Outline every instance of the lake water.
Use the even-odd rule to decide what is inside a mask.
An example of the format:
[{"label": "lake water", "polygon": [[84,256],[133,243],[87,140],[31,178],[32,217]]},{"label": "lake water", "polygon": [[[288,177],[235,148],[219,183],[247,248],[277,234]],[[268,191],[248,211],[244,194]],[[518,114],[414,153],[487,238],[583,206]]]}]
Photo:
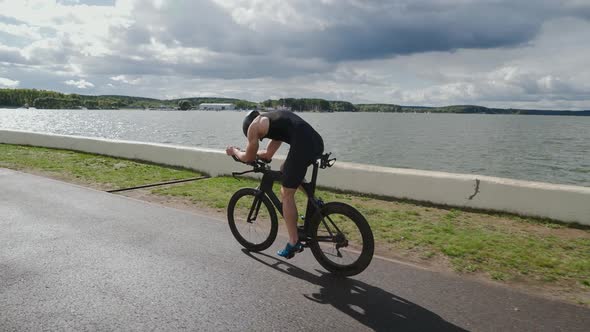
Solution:
[{"label": "lake water", "polygon": [[[356,113],[297,113],[316,128],[324,138],[326,151],[331,151],[339,160],[384,166],[463,173],[470,173],[544,182],[590,186],[590,117],[496,115]],[[106,110],[46,110],[0,109],[0,128],[162,143],[223,149],[228,144],[242,146],[246,143],[240,128],[244,113],[233,112]],[[286,146],[279,153],[286,154]]]}]

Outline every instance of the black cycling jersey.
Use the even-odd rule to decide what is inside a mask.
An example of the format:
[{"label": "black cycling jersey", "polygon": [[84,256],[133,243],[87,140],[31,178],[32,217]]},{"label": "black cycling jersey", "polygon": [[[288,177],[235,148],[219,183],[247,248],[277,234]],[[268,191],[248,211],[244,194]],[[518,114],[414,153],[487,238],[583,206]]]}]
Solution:
[{"label": "black cycling jersey", "polygon": [[269,126],[268,133],[263,137],[284,142],[290,144],[290,149],[283,168],[283,176],[282,185],[288,188],[297,188],[303,180],[308,166],[312,164],[323,152],[324,147],[322,138],[309,124],[293,112],[287,111],[270,111],[259,115],[269,119]]},{"label": "black cycling jersey", "polygon": [[294,137],[298,128],[307,126],[311,128],[311,126],[298,116],[292,112],[288,111],[272,111],[264,113],[259,116],[269,118],[269,127],[268,132],[264,138],[268,138],[284,142],[290,144]]}]

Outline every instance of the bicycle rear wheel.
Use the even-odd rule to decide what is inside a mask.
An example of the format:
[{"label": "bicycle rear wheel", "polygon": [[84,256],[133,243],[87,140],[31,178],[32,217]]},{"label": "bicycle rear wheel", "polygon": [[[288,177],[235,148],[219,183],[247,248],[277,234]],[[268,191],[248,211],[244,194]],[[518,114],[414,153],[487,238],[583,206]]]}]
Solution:
[{"label": "bicycle rear wheel", "polygon": [[231,198],[228,204],[227,213],[228,221],[231,232],[239,243],[247,249],[251,251],[261,251],[266,249],[271,246],[277,236],[278,228],[278,222],[275,210],[267,196],[261,190],[250,188],[244,188],[237,191]]},{"label": "bicycle rear wheel", "polygon": [[344,203],[332,202],[324,205],[319,213],[316,213],[312,220],[311,229],[312,240],[309,244],[311,250],[318,263],[333,274],[344,276],[352,276],[360,273],[366,269],[372,260],[374,249],[374,239],[370,226],[362,214],[352,207]]}]

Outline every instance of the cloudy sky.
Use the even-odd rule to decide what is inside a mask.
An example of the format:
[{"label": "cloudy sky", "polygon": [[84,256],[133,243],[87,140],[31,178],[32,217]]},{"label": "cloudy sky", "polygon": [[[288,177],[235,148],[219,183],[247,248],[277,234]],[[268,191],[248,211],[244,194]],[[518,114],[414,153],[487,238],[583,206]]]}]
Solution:
[{"label": "cloudy sky", "polygon": [[590,0],[225,0],[0,0],[0,87],[49,89],[69,93],[92,94],[121,94],[160,98],[176,98],[194,96],[224,96],[260,101],[270,98],[291,97],[315,97],[356,102],[376,102],[419,105],[477,104],[494,107],[590,109]]}]

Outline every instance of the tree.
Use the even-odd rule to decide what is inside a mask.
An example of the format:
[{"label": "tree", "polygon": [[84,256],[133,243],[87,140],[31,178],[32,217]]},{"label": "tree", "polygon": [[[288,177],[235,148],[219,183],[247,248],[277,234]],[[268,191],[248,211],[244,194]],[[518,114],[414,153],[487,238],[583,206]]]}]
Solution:
[{"label": "tree", "polygon": [[97,109],[99,108],[99,104],[98,101],[94,100],[85,100],[83,104],[88,109]]},{"label": "tree", "polygon": [[398,105],[392,104],[359,104],[355,106],[362,112],[402,112],[402,107]]},{"label": "tree", "polygon": [[252,102],[241,100],[239,100],[234,103],[236,108],[239,109],[243,110],[248,109],[255,109],[257,105],[257,104]]},{"label": "tree", "polygon": [[331,101],[330,104],[330,110],[334,112],[355,112],[358,110],[357,109],[352,103],[343,101]]},{"label": "tree", "polygon": [[181,100],[178,105],[180,110],[187,110],[191,109],[193,105],[192,104],[190,101],[186,100]]},{"label": "tree", "polygon": [[80,99],[59,98],[45,97],[43,98],[38,98],[34,100],[33,104],[35,108],[42,109],[73,109],[81,107]]}]

